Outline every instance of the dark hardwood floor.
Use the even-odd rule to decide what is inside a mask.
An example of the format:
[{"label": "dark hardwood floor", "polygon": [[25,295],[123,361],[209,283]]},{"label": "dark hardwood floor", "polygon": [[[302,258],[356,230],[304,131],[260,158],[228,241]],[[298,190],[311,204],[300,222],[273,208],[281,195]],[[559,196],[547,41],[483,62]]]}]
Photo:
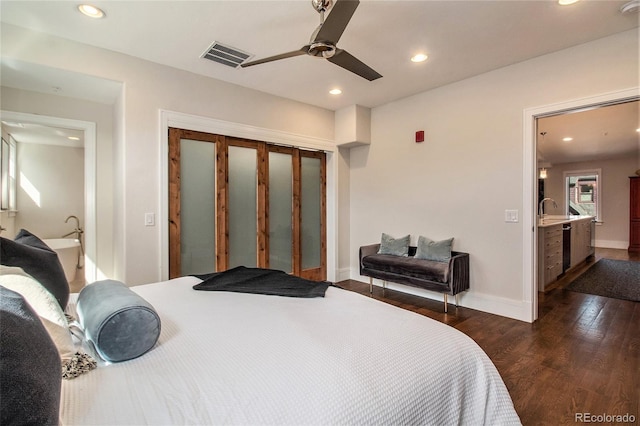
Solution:
[{"label": "dark hardwood floor", "polygon": [[[539,320],[531,324],[450,304],[448,313],[443,313],[443,303],[391,290],[374,287],[373,298],[416,312],[452,326],[473,338],[494,362],[510,392],[516,410],[524,426],[576,424],[576,416],[623,415],[634,416],[635,422],[626,424],[639,424],[640,410],[640,303],[567,291],[563,288],[601,257],[640,261],[640,255],[629,255],[626,250],[597,249],[595,259],[575,268],[559,280],[550,291],[539,293]],[[369,296],[369,284],[349,280],[337,283],[344,288]],[[625,423],[605,422],[600,424],[621,424]]]}]

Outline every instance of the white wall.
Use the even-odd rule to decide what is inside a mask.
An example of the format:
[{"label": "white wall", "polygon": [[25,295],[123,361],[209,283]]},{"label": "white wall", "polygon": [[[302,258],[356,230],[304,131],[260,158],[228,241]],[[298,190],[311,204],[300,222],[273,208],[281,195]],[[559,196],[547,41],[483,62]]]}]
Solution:
[{"label": "white wall", "polygon": [[173,111],[329,140],[333,140],[333,112],[297,102],[109,51],[7,25],[2,25],[2,56],[49,67],[69,70],[124,83],[124,93],[116,108],[114,143],[116,182],[114,188],[114,276],[132,285],[157,281],[161,279],[161,226],[144,227],[144,213],[153,212],[160,219],[161,201],[161,159],[160,110]]},{"label": "white wall", "polygon": [[65,147],[53,145],[23,143],[17,142],[17,171],[18,175],[17,190],[17,211],[15,221],[17,229],[26,229],[43,239],[48,238],[58,238],[74,229],[76,222],[64,223],[68,216],[73,215],[79,218],[82,227],[84,222],[84,148]]},{"label": "white wall", "polygon": [[[414,243],[420,234],[437,240],[454,236],[454,250],[470,252],[471,290],[461,298],[463,305],[518,318],[527,318],[530,307],[523,289],[523,227],[523,223],[504,223],[505,209],[517,209],[522,217],[524,201],[531,194],[523,194],[523,158],[524,110],[638,86],[638,30],[633,30],[507,67],[375,108],[372,112],[372,145],[351,149],[350,243],[352,277],[359,279],[357,254],[359,246],[379,241],[382,231],[398,236],[410,233]],[[425,130],[425,142],[416,144],[413,140],[416,130]]]},{"label": "white wall", "polygon": [[563,172],[570,171],[601,169],[601,180],[602,190],[601,195],[602,223],[596,227],[596,246],[606,248],[627,249],[629,244],[629,216],[630,210],[629,201],[629,176],[634,175],[637,165],[635,155],[629,157],[597,161],[556,164],[547,170],[548,176],[545,183],[545,195],[557,201],[558,209],[552,209],[551,203],[547,204],[549,214],[563,214],[562,209],[564,197],[564,183]]}]

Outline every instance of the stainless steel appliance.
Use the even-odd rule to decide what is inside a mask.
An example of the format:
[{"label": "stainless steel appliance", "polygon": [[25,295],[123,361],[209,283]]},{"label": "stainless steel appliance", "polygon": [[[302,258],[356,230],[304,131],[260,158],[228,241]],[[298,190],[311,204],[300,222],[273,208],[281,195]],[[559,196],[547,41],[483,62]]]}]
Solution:
[{"label": "stainless steel appliance", "polygon": [[562,266],[562,273],[568,270],[571,264],[571,224],[564,224],[562,229],[563,235]]}]

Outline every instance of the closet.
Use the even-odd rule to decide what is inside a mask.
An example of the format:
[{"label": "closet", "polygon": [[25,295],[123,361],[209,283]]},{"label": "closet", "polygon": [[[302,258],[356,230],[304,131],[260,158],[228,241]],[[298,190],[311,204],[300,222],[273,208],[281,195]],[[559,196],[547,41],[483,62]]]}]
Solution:
[{"label": "closet", "polygon": [[313,151],[256,141],[175,128],[169,128],[169,274],[171,278],[191,274],[205,274],[241,266],[279,269],[305,278],[326,280],[326,160],[324,152]]}]

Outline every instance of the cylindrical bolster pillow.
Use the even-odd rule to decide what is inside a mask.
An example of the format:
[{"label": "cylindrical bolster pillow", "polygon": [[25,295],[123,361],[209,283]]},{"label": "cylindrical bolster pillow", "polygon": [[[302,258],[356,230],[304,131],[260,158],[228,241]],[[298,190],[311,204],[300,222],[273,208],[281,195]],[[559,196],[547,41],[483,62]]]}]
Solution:
[{"label": "cylindrical bolster pillow", "polygon": [[159,337],[161,328],[161,320],[152,305],[121,282],[110,280],[106,280],[93,283],[83,288],[78,297],[77,304],[78,319],[85,332],[85,337],[92,342],[98,354],[106,361],[115,362],[129,360],[143,355],[155,345]]}]

